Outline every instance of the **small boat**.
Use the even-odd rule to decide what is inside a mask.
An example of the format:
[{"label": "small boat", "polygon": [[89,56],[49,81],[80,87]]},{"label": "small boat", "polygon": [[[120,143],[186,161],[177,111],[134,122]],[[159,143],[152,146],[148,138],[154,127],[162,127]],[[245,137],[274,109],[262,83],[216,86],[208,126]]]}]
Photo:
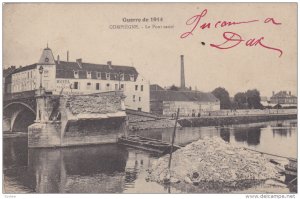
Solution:
[{"label": "small boat", "polygon": [[[139,149],[157,153],[161,154],[165,154],[170,152],[171,146],[171,144],[160,140],[149,138],[144,137],[136,135],[132,135],[125,137],[126,136],[121,137],[118,139],[118,143],[123,145]],[[173,151],[174,151],[180,148],[180,146],[174,145],[173,147]]]},{"label": "small boat", "polygon": [[285,170],[286,182],[290,182],[294,180],[297,176],[297,159],[292,158],[288,158],[289,162],[290,163],[284,166]]}]

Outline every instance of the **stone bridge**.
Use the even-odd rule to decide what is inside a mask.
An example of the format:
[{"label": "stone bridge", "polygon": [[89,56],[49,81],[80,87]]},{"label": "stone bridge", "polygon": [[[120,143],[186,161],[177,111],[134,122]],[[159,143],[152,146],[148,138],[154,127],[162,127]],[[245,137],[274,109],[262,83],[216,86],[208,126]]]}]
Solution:
[{"label": "stone bridge", "polygon": [[[37,118],[37,91],[33,90],[34,91],[27,91],[19,93],[9,93],[4,95],[3,106],[3,132],[27,132],[30,125],[34,123]],[[126,109],[126,113],[128,117],[129,122],[140,122],[156,120],[161,118],[152,114],[135,110],[130,109]],[[60,96],[57,96],[45,93],[45,96],[51,96],[52,100],[56,99]]]},{"label": "stone bridge", "polygon": [[78,145],[116,142],[118,137],[127,133],[128,123],[143,122],[148,122],[160,118],[150,113],[127,109],[125,111],[124,99],[125,97],[121,91],[117,91],[98,93],[86,95],[52,95],[52,93],[48,93],[44,89],[4,95],[3,106],[3,132],[28,132],[28,147],[52,147],[61,146]]},{"label": "stone bridge", "polygon": [[44,88],[39,90],[7,95],[7,93],[4,98],[3,121],[4,131],[28,131],[28,147],[54,147],[76,145],[94,144],[103,143],[112,143],[117,142],[117,138],[126,133],[127,121],[124,102],[124,96],[122,92],[112,92],[98,93],[86,95],[55,95],[45,92]]}]

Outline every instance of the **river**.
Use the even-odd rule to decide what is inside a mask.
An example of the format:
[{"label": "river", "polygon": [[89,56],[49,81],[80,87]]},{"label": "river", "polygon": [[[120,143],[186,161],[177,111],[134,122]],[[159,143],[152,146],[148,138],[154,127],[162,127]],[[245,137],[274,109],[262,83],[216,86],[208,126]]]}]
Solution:
[{"label": "river", "polygon": [[[27,138],[18,137],[20,138],[4,138],[3,145],[4,193],[169,193],[180,193],[184,191],[177,189],[163,186],[155,182],[148,182],[144,179],[147,175],[147,169],[158,156],[150,153],[114,144],[74,147],[54,149],[28,149],[27,144]],[[219,136],[224,140],[233,144],[253,149],[258,151],[265,152],[287,157],[297,157],[297,120],[278,121],[243,125],[236,125],[221,127],[209,127],[179,128],[177,132],[175,143],[179,145],[185,145],[196,140],[214,136]],[[170,142],[173,128],[166,129],[155,129],[133,132],[131,133]],[[261,187],[255,187],[256,190],[260,189],[263,192],[273,192],[288,193],[291,191],[287,188]],[[243,190],[245,191],[252,192],[253,188]],[[200,192],[196,190],[191,192]]]}]

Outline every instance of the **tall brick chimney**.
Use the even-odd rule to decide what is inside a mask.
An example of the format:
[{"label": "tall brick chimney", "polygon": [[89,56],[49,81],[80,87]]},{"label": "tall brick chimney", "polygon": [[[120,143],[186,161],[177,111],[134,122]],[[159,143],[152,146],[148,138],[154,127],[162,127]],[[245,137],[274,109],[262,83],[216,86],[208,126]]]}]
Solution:
[{"label": "tall brick chimney", "polygon": [[180,86],[181,88],[185,88],[185,81],[184,66],[184,55],[179,56],[181,57],[181,79]]},{"label": "tall brick chimney", "polygon": [[109,69],[112,69],[112,62],[111,61],[107,61],[107,66],[108,64]]},{"label": "tall brick chimney", "polygon": [[81,59],[76,59],[76,62],[81,69],[82,67],[82,59],[80,58]]}]

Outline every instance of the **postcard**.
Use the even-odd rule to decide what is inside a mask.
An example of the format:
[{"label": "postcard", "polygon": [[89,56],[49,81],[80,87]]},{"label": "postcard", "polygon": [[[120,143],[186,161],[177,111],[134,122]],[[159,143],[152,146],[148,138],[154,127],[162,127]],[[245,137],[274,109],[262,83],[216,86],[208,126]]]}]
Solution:
[{"label": "postcard", "polygon": [[3,66],[2,70],[3,116],[2,126],[3,148],[3,194],[12,194],[85,193],[146,193],[246,194],[297,194],[297,56],[298,16],[297,3],[3,3]]}]

